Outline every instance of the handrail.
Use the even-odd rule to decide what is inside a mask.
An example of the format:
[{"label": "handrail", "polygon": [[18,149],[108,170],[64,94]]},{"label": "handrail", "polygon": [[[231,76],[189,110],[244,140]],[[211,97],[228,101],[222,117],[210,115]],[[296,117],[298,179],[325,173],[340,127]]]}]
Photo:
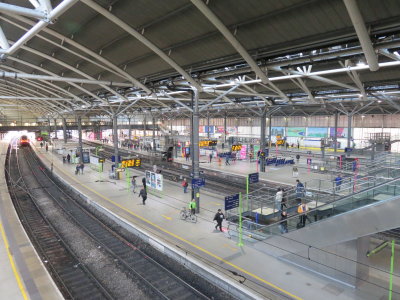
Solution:
[{"label": "handrail", "polygon": [[392,183],[398,181],[400,182],[400,178],[396,178],[387,182],[379,184],[375,186],[350,195],[344,197],[322,205],[303,213],[298,213],[295,215],[289,217],[285,220],[281,220],[272,224],[266,225],[262,229],[270,228],[277,225],[277,224],[281,224],[282,222],[286,222],[302,215],[306,215],[321,209],[322,208],[336,203],[340,201],[343,201],[350,198],[355,196],[358,194],[365,193],[370,191],[374,189],[380,188],[383,186],[388,186]]}]

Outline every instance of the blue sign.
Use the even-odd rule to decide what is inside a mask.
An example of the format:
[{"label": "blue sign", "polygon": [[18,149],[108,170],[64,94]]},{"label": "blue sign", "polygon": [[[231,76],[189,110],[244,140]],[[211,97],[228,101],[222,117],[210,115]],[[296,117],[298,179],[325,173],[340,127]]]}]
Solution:
[{"label": "blue sign", "polygon": [[199,187],[205,186],[205,178],[195,178],[197,179],[192,179],[192,187],[196,187],[201,188]]},{"label": "blue sign", "polygon": [[236,195],[233,195],[225,197],[225,211],[235,208],[239,207],[239,194],[234,194]]},{"label": "blue sign", "polygon": [[[115,162],[115,155],[113,155],[112,158],[112,162]],[[121,162],[121,156],[118,156],[118,161]]]},{"label": "blue sign", "polygon": [[255,183],[259,182],[259,173],[252,173],[248,175],[249,183]]}]

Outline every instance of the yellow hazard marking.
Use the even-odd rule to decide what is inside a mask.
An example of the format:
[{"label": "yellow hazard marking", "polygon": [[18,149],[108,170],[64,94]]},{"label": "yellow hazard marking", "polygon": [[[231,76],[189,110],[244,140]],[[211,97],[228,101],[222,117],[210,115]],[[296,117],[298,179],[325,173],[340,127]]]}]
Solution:
[{"label": "yellow hazard marking", "polygon": [[0,229],[1,233],[4,243],[7,253],[12,269],[23,298],[26,300],[28,300],[29,299],[26,292],[25,288],[22,282],[21,278],[17,269],[12,255],[10,251],[8,241],[2,224],[0,221]]},{"label": "yellow hazard marking", "polygon": [[228,248],[234,251],[237,251],[238,249],[231,246],[227,244],[223,244],[223,248],[224,247]]},{"label": "yellow hazard marking", "polygon": [[210,202],[213,204],[219,206],[222,204],[220,203],[214,202]]},{"label": "yellow hazard marking", "polygon": [[222,262],[238,270],[243,273],[252,277],[277,290],[297,300],[301,300],[303,299],[289,292],[266,280],[226,260],[199,246],[174,233],[169,231],[145,218],[131,211],[125,207],[103,195],[86,185],[82,183],[61,168],[59,170],[74,181],[88,190],[97,195],[101,198],[116,206],[131,215],[167,234],[185,243],[217,260]]},{"label": "yellow hazard marking", "polygon": [[172,217],[168,217],[168,216],[163,215],[161,216],[168,220],[172,220]]}]

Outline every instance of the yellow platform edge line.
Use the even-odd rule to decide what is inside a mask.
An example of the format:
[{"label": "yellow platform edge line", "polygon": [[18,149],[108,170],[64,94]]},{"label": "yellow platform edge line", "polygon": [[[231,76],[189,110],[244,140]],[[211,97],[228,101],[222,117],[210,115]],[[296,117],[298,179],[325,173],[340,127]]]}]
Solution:
[{"label": "yellow platform edge line", "polygon": [[25,288],[23,284],[20,276],[15,264],[14,259],[10,251],[7,237],[6,236],[3,226],[3,225],[0,221],[0,229],[1,233],[4,243],[7,253],[13,272],[17,282],[19,288],[22,295],[23,299],[28,300],[29,298],[26,292]]},{"label": "yellow platform edge line", "polygon": [[189,245],[210,256],[250,276],[279,291],[297,300],[303,300],[303,299],[283,289],[272,283],[267,281],[260,277],[220,257],[197,245],[163,228],[158,225],[135,213],[126,208],[110,199],[102,195],[93,189],[82,183],[68,173],[63,170],[64,169],[59,168],[59,170],[74,181],[100,197],[118,207],[126,212],[131,215],[154,227],[163,232]]}]

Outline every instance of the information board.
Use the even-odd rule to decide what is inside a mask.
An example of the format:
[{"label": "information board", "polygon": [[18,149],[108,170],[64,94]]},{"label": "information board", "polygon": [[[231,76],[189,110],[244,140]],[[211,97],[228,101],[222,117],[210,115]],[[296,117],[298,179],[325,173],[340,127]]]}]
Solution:
[{"label": "information board", "polygon": [[127,168],[125,167],[140,167],[141,165],[141,159],[139,158],[135,158],[137,159],[125,159],[121,161],[121,167]]},{"label": "information board", "polygon": [[192,187],[201,187],[205,186],[205,178],[198,178],[194,179],[193,177],[192,182]]},{"label": "information board", "polygon": [[239,194],[234,194],[236,195],[233,195],[225,197],[225,211],[239,207]]},{"label": "information board", "polygon": [[202,140],[204,141],[199,141],[199,147],[208,147],[215,146],[217,145],[217,141],[213,140]]},{"label": "information board", "polygon": [[259,182],[259,173],[252,173],[248,175],[249,181],[249,183],[255,183]]},{"label": "information board", "polygon": [[149,171],[147,171],[145,172],[146,176],[146,185],[151,188],[159,191],[163,191],[163,175],[158,173],[156,173]]},{"label": "information board", "polygon": [[231,150],[234,151],[240,151],[242,149],[242,145],[232,145]]}]

